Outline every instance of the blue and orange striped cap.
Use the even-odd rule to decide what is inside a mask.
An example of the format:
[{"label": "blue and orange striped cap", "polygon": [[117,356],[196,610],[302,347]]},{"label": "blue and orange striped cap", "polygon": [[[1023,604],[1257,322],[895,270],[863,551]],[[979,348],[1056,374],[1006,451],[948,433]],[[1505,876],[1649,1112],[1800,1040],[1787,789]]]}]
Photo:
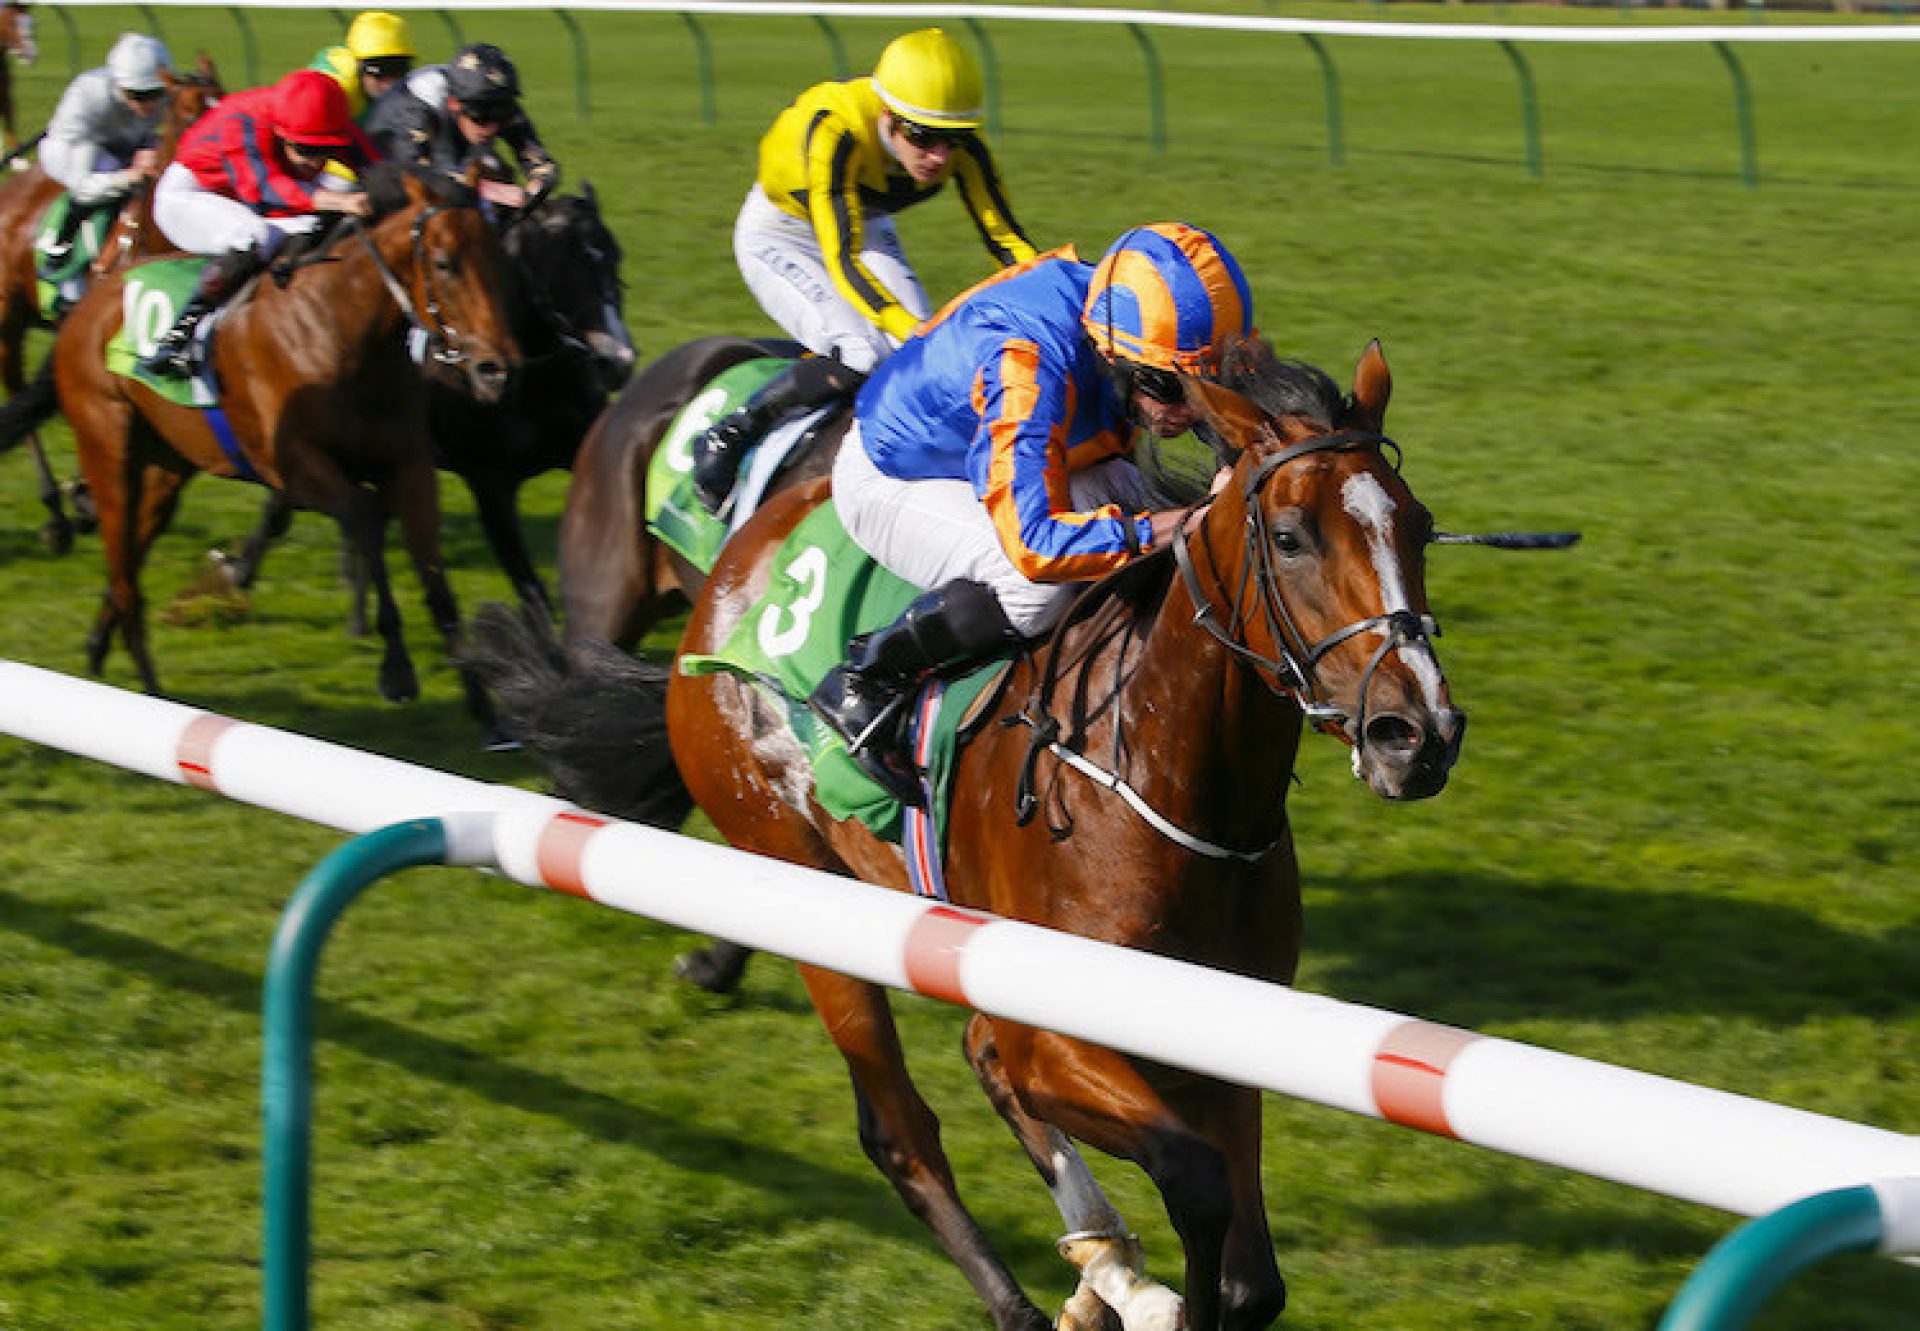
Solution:
[{"label": "blue and orange striped cap", "polygon": [[1099,349],[1109,356],[1156,368],[1212,377],[1217,371],[1228,341],[1252,331],[1254,305],[1244,273],[1230,252],[1208,231],[1181,223],[1158,223],[1131,229],[1110,247],[1096,268],[1083,311],[1083,324]]}]

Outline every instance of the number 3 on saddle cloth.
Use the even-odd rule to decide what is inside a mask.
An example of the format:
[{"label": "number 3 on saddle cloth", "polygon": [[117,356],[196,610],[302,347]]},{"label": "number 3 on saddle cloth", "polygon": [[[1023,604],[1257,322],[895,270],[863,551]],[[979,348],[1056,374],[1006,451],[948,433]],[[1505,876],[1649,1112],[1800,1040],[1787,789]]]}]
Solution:
[{"label": "number 3 on saddle cloth", "polygon": [[71,196],[63,192],[44,211],[34,237],[36,272],[36,313],[49,325],[56,325],[85,292],[91,263],[100,253],[119,210],[113,205],[85,208],[76,219]]},{"label": "number 3 on saddle cloth", "polygon": [[830,501],[805,517],[785,540],[772,566],[776,571],[763,598],[749,610],[719,653],[682,656],[680,670],[692,676],[731,670],[754,681],[785,708],[790,728],[811,757],[817,802],[835,819],[857,818],[878,836],[902,845],[915,892],[946,900],[941,865],[952,773],[971,728],[1008,666],[1005,660],[989,663],[972,673],[950,681],[930,680],[914,698],[910,740],[923,785],[924,809],[905,808],[857,766],[841,738],[815,716],[805,701],[819,680],[841,660],[847,639],[891,623],[921,591],[880,567],[851,540]]},{"label": "number 3 on saddle cloth", "polygon": [[202,409],[219,445],[239,479],[260,483],[262,479],[247,459],[219,403],[219,388],[211,364],[210,343],[224,310],[237,303],[237,296],[212,314],[195,331],[197,371],[186,380],[156,376],[139,365],[142,359],[151,354],[160,336],[173,327],[179,312],[193,293],[207,260],[199,257],[145,263],[131,270],[124,281],[122,325],[105,346],[105,363],[110,372],[133,379],[174,404]]}]

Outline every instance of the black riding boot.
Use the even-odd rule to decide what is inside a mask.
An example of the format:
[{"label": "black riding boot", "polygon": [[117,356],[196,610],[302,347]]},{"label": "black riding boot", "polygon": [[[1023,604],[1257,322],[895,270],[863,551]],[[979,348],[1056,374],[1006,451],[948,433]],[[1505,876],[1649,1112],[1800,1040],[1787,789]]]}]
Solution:
[{"label": "black riding boot", "polygon": [[86,220],[103,209],[119,207],[119,201],[89,204],[80,204],[69,199],[68,206],[51,241],[42,251],[42,271],[56,271],[66,264],[71,255],[72,246]]},{"label": "black riding boot", "polygon": [[225,252],[211,258],[203,270],[193,293],[181,311],[175,324],[157,340],[153,350],[139,362],[142,369],[161,377],[186,379],[195,371],[194,336],[199,325],[229,296],[265,266],[254,250]]},{"label": "black riding boot", "polygon": [[846,741],[849,752],[866,772],[904,803],[921,804],[920,784],[910,757],[904,750],[901,721],[915,687],[930,676],[953,673],[985,659],[1020,640],[992,591],[980,582],[961,578],[916,598],[894,623],[848,642],[848,660],[827,674],[809,697],[810,708]]},{"label": "black riding boot", "polygon": [[769,380],[739,409],[711,425],[692,445],[694,493],[704,508],[716,514],[732,490],[741,463],[749,448],[780,422],[805,411],[851,396],[867,376],[830,357],[807,356],[794,362]]}]

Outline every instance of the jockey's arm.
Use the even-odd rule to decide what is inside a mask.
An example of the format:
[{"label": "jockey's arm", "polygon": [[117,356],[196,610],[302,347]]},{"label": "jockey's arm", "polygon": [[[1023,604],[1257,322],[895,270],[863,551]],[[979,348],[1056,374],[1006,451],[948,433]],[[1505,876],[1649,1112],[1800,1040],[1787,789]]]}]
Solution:
[{"label": "jockey's arm", "polygon": [[955,153],[953,173],[964,204],[990,254],[1004,268],[1035,258],[1037,251],[1014,217],[1004,189],[985,141],[976,136],[967,140]]},{"label": "jockey's arm", "polygon": [[836,290],[851,306],[899,345],[921,322],[859,259],[864,243],[864,207],[852,169],[853,153],[842,149],[853,133],[829,117],[815,126],[806,139],[807,210]]}]

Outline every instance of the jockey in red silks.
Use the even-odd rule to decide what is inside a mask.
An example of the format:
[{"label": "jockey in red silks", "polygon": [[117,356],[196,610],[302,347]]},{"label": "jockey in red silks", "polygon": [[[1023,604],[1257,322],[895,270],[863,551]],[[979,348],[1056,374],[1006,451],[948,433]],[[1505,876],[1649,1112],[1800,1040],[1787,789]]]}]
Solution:
[{"label": "jockey in red silks", "polygon": [[1184,223],[1161,223],[1130,229],[1094,266],[1063,249],[1002,272],[962,294],[917,330],[866,379],[832,473],[833,500],[853,541],[891,572],[926,591],[894,623],[849,642],[849,659],[827,675],[809,700],[814,711],[841,736],[861,767],[905,802],[918,803],[918,784],[900,751],[899,718],[914,687],[931,675],[948,675],[1055,625],[1082,584],[1170,544],[1187,510],[1168,507],[1130,458],[1136,432],[1173,439],[1200,420],[1185,394],[1184,379],[1217,380],[1227,346],[1252,330],[1253,299],[1238,261],[1212,234]]},{"label": "jockey in red silks", "polygon": [[380,156],[351,119],[347,97],[333,77],[307,68],[287,75],[273,85],[226,97],[187,131],[155,190],[154,218],[161,231],[178,249],[213,257],[174,328],[162,336],[143,366],[152,372],[180,377],[192,372],[191,348],[195,329],[220,302],[263,268],[289,236],[315,230],[326,212],[368,216],[371,206],[352,175]]}]

